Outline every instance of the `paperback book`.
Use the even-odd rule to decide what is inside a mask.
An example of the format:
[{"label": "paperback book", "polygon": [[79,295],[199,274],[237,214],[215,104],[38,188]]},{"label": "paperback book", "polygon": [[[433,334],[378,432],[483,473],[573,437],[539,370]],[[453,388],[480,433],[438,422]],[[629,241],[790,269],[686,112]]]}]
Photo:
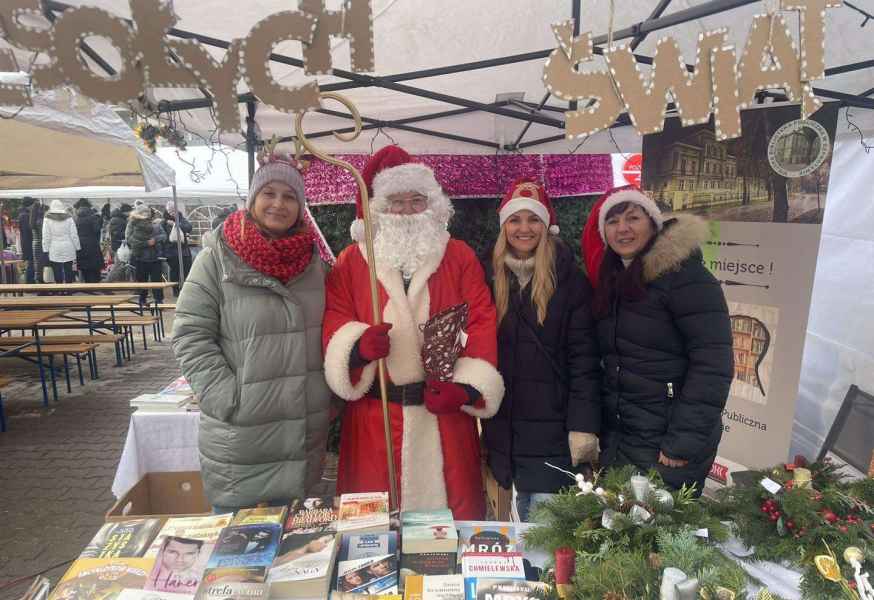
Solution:
[{"label": "paperback book", "polygon": [[409,577],[406,581],[404,593],[404,600],[465,600],[464,581],[462,575],[422,576],[418,575]]},{"label": "paperback book", "polygon": [[339,545],[336,533],[328,531],[318,531],[310,533],[287,533],[283,538],[277,555],[269,571],[267,580],[271,588],[271,595],[275,597],[290,598],[304,597],[308,598],[327,597],[331,586],[331,579],[336,555]]},{"label": "paperback book", "polygon": [[154,566],[149,575],[144,589],[148,590],[193,595],[196,591],[202,580],[214,544],[203,540],[193,539],[174,536],[166,536],[156,557]]},{"label": "paperback book", "polygon": [[157,519],[138,519],[118,522],[105,523],[80,555],[80,558],[105,558],[128,557],[140,557],[144,555],[160,529],[161,521]]},{"label": "paperback book", "polygon": [[342,534],[337,561],[337,578],[336,591],[372,594],[397,593],[398,584],[397,532],[383,532],[382,533]]},{"label": "paperback book", "polygon": [[517,550],[517,539],[514,525],[502,522],[476,521],[454,521],[458,534],[458,541],[457,560],[460,565],[462,556],[465,552],[482,553],[496,553],[513,552]]},{"label": "paperback book", "polygon": [[152,590],[131,589],[123,589],[117,597],[117,600],[194,600],[194,594],[186,594],[163,592]]},{"label": "paperback book", "polygon": [[278,551],[282,528],[279,523],[265,523],[261,524],[228,526],[223,530],[207,563],[207,569],[212,570],[226,568],[260,569],[264,571],[271,565]]},{"label": "paperback book", "polygon": [[538,600],[549,597],[550,588],[547,583],[509,579],[495,579],[486,578],[477,580],[475,596],[468,596],[465,600]]},{"label": "paperback book", "polygon": [[239,525],[269,523],[275,523],[282,524],[286,521],[287,507],[283,506],[273,506],[271,507],[261,507],[240,509],[232,521],[230,525]]},{"label": "paperback book", "polygon": [[343,494],[340,500],[337,528],[338,532],[346,532],[357,531],[361,532],[372,531],[381,531],[389,529],[389,501],[387,492],[365,493]]},{"label": "paperback book", "polygon": [[96,598],[103,600],[115,600],[124,588],[141,589],[144,585],[148,574],[155,560],[146,558],[80,558],[73,563],[56,587],[49,600],[92,600]]},{"label": "paperback book", "polygon": [[234,579],[232,575],[227,578],[208,582],[205,581],[198,590],[194,600],[266,600],[269,596],[269,588],[267,584],[262,582],[240,581]]},{"label": "paperback book", "polygon": [[[145,555],[147,557],[156,557],[161,548],[166,537],[173,536],[181,538],[201,540],[206,544],[215,544],[224,528],[228,526],[233,518],[233,514],[227,514],[202,517],[183,517],[171,518],[167,520]],[[212,552],[212,547],[202,549],[208,554]]]},{"label": "paperback book", "polygon": [[336,523],[338,516],[338,500],[330,496],[325,497],[316,497],[293,501],[289,509],[285,524],[285,531],[302,533],[314,531],[336,531]]}]

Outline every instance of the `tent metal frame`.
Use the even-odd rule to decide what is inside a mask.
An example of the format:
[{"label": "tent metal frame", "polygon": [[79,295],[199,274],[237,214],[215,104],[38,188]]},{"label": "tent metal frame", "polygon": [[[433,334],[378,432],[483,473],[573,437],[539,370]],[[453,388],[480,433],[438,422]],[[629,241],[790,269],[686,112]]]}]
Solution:
[{"label": "tent metal frame", "polygon": [[[337,91],[366,87],[377,87],[461,107],[454,109],[395,120],[384,120],[363,116],[364,129],[396,129],[512,152],[563,139],[564,135],[552,135],[524,142],[524,138],[533,123],[564,130],[564,120],[548,115],[576,108],[573,101],[567,107],[548,104],[548,93],[539,103],[483,102],[424,89],[402,82],[545,59],[554,49],[549,48],[544,50],[383,76],[360,74],[340,69],[332,69],[332,76],[347,80],[320,86],[321,91]],[[613,41],[632,38],[631,46],[634,50],[650,33],[752,4],[760,0],[714,0],[666,15],[662,15],[672,0],[660,0],[647,19],[613,33]],[[450,117],[475,112],[485,112],[525,122],[525,126],[513,144],[502,146],[493,141],[469,137],[413,125],[420,122]],[[874,88],[856,95],[817,87],[813,90],[818,96],[841,102],[843,105],[874,109]],[[254,155],[260,142],[255,134],[254,117],[258,100],[250,93],[238,95],[238,101],[247,105],[246,147],[250,157],[250,174],[254,167]],[[213,101],[206,90],[200,89],[203,98],[159,102],[158,111],[163,113],[212,107]],[[168,33],[175,37],[194,40],[211,47],[226,49],[230,46],[228,41],[172,27]],[[874,67],[873,59],[825,69],[826,77]],[[100,55],[83,42],[82,51],[110,76],[116,72]],[[43,0],[47,18],[54,20],[55,14],[74,7],[56,0]],[[303,67],[302,59],[271,53],[270,61],[294,67]],[[579,33],[581,0],[571,0],[571,13],[575,20],[575,34]],[[864,18],[861,28],[874,16],[845,0],[844,6],[861,14]],[[600,53],[608,37],[604,34],[593,38],[594,53]],[[352,120],[352,114],[320,108],[319,113]],[[652,57],[635,54],[636,61],[643,64],[652,64]],[[307,137],[314,138],[330,135],[336,130],[314,132]],[[614,126],[628,123],[627,114],[622,114]],[[354,130],[350,127],[336,131],[346,132]]]}]

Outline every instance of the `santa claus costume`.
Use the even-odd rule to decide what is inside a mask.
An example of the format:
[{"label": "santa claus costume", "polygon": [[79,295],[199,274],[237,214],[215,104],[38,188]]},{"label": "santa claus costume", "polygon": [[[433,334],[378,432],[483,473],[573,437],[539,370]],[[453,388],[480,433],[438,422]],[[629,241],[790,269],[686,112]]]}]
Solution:
[{"label": "santa claus costume", "polygon": [[[374,327],[363,232],[362,205],[358,198],[358,217],[352,226],[353,243],[341,253],[326,282],[326,305],[323,335],[326,379],[333,392],[347,401],[342,426],[337,493],[388,490],[389,482],[376,360],[367,357],[385,356],[389,386],[389,414],[402,510],[426,510],[450,507],[456,519],[483,519],[485,512],[476,417],[489,418],[497,412],[505,389],[496,367],[496,314],[480,263],[471,248],[462,241],[451,239],[446,228],[453,208],[430,168],[415,161],[399,147],[389,146],[374,155],[362,174],[370,190],[379,303],[384,329]],[[421,352],[423,337],[421,328],[433,314],[464,302],[469,306],[465,346],[454,366],[452,382],[426,381]],[[415,191],[425,208],[416,214],[391,214],[389,196]]]}]

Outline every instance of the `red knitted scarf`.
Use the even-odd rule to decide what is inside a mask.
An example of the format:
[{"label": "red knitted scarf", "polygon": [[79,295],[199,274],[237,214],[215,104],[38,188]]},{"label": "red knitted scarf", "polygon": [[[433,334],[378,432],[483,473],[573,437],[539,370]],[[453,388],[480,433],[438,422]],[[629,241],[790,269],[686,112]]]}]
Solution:
[{"label": "red knitted scarf", "polygon": [[249,218],[243,209],[228,216],[224,223],[224,238],[232,250],[247,264],[261,273],[275,278],[284,284],[304,271],[312,259],[314,236],[312,230],[308,227],[303,231],[290,236],[278,239],[272,239],[266,236],[256,224]]}]

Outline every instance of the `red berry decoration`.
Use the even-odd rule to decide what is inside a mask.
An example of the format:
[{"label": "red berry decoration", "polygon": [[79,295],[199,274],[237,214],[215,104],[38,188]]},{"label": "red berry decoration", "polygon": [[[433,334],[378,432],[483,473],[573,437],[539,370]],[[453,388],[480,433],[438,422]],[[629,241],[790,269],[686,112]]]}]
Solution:
[{"label": "red berry decoration", "polygon": [[827,511],[823,513],[823,518],[828,522],[832,524],[833,524],[838,521],[838,516],[834,513],[830,511]]},{"label": "red berry decoration", "polygon": [[794,521],[790,520],[789,519],[786,523],[786,527],[791,530],[795,528],[795,524]]},{"label": "red berry decoration", "polygon": [[839,530],[843,533],[847,533],[848,531],[848,527],[844,525],[840,525],[842,526],[839,526]]}]

